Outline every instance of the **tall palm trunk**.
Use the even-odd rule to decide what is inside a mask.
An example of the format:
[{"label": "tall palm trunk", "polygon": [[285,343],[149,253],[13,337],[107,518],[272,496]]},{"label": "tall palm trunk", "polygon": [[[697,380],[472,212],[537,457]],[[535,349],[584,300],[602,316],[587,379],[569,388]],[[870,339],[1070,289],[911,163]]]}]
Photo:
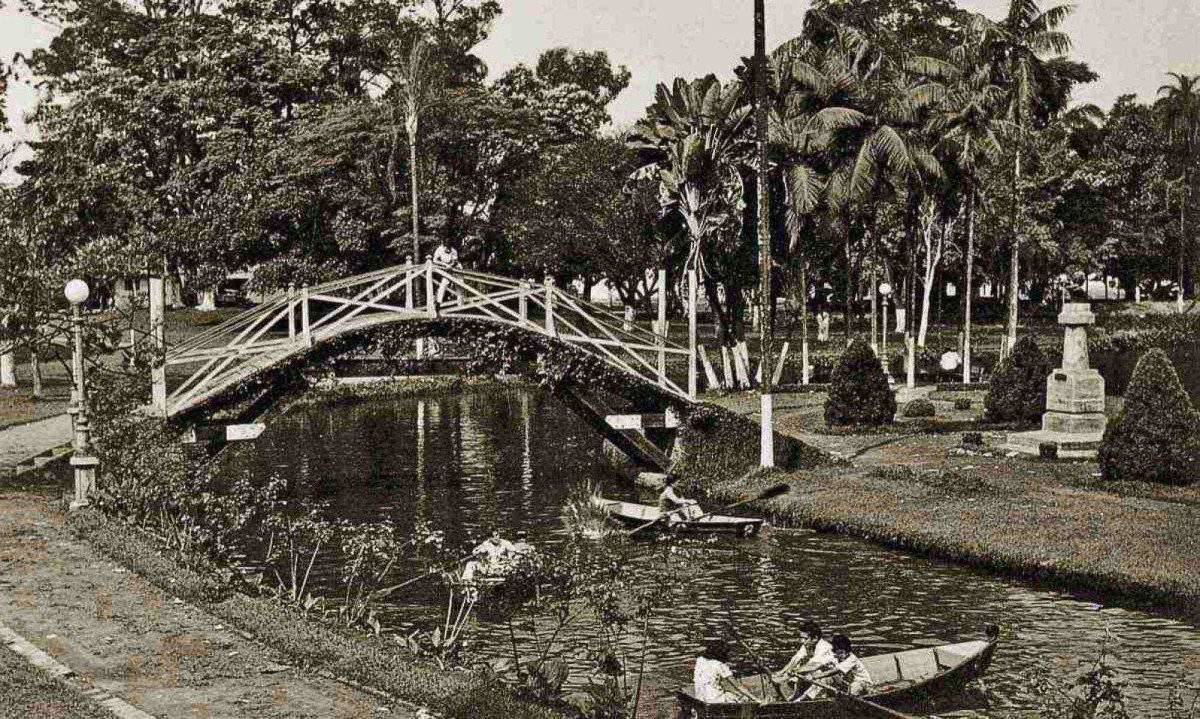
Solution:
[{"label": "tall palm trunk", "polygon": [[964,332],[962,366],[963,370],[963,383],[969,383],[971,376],[971,339],[972,317],[973,279],[974,237],[975,223],[975,199],[972,188],[968,185],[968,199],[967,248],[965,256],[964,301]]},{"label": "tall palm trunk", "polygon": [[410,119],[408,123],[408,138],[410,162],[410,184],[412,215],[413,257],[414,263],[420,263],[421,259],[419,231],[418,179],[417,172],[417,158],[416,141],[417,125],[414,113],[410,115]]},{"label": "tall palm trunk", "polygon": [[1021,161],[1022,149],[1019,144],[1016,151],[1013,190],[1013,215],[1011,245],[1010,270],[1008,293],[1007,344],[1009,351],[1015,343],[1017,332],[1019,292],[1019,257],[1020,241],[1019,232]]}]

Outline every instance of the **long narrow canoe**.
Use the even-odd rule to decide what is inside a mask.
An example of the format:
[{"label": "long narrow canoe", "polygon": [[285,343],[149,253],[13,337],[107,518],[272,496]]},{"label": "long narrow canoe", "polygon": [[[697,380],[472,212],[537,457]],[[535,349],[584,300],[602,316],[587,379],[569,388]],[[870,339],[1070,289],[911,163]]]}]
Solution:
[{"label": "long narrow canoe", "polygon": [[649,527],[647,531],[651,530],[690,533],[723,533],[746,537],[755,536],[765,520],[712,514],[693,520],[679,520],[670,524],[662,521],[662,512],[655,506],[609,499],[595,496],[591,499],[595,505],[602,509],[611,520],[627,527],[638,527],[653,521],[657,523]]},{"label": "long narrow canoe", "polygon": [[[989,666],[998,642],[998,631],[990,625],[987,639],[956,643],[864,657],[862,659],[875,684],[873,691],[862,698],[891,709],[917,711],[931,699],[960,691],[972,680],[981,677]],[[697,699],[691,686],[677,692],[681,719],[850,719],[886,715],[863,703],[843,697],[834,697],[788,703],[778,701],[768,678],[760,674],[739,678],[738,682],[753,695],[769,699],[765,704],[735,703],[708,704]]]}]

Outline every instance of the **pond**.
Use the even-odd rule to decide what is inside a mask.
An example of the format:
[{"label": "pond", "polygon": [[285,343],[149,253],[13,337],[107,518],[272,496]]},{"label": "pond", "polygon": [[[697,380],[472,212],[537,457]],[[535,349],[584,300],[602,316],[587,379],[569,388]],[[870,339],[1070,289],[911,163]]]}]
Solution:
[{"label": "pond", "polygon": [[[1002,625],[1005,636],[986,680],[992,701],[988,716],[1015,716],[1033,706],[1023,689],[1026,673],[1033,668],[1064,678],[1108,642],[1111,659],[1125,681],[1131,706],[1148,716],[1165,706],[1173,686],[1195,673],[1200,655],[1200,628],[1170,617],[1091,602],[946,563],[888,550],[862,541],[796,529],[768,528],[758,539],[697,543],[684,602],[655,618],[647,665],[662,689],[689,682],[699,634],[731,613],[741,634],[756,638],[765,658],[778,665],[795,649],[791,638],[800,621],[811,618],[830,631],[847,632],[862,655],[978,637],[987,621]],[[391,518],[407,533],[420,520],[446,532],[448,542],[458,547],[486,527],[498,526],[509,536],[524,528],[535,545],[555,543],[564,535],[561,513],[571,487],[584,483],[602,484],[608,496],[635,497],[635,491],[612,472],[598,435],[566,407],[546,394],[522,388],[424,399],[377,400],[352,404],[297,405],[272,421],[258,441],[230,448],[223,456],[222,473],[293,476],[303,494],[330,501],[333,514],[353,520]],[[389,609],[393,621],[432,623],[445,606],[445,596],[434,582],[416,584]],[[474,656],[499,657],[509,653],[505,626],[478,619],[470,629]],[[581,625],[564,636],[568,643],[587,643],[592,629]],[[577,680],[588,672],[581,656],[572,669]]]}]

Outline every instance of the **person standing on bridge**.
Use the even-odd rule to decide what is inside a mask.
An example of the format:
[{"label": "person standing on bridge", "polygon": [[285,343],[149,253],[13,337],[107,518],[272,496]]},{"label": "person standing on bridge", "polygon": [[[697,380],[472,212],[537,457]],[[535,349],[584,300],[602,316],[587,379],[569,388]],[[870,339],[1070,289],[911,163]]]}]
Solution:
[{"label": "person standing on bridge", "polygon": [[[457,269],[461,270],[462,266],[459,257],[458,251],[449,245],[447,240],[443,238],[433,254],[432,259],[433,263],[446,269],[447,271]],[[437,303],[442,303],[448,287],[449,281],[447,278],[443,278],[439,286],[437,294]],[[456,290],[454,295],[459,296],[459,294]]]}]

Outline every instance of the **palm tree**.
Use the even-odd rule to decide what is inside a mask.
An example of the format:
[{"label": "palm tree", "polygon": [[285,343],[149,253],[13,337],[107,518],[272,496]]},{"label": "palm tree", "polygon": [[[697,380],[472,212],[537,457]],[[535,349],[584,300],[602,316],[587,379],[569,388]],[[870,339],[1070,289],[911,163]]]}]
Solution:
[{"label": "palm tree", "polygon": [[[411,218],[412,224],[413,261],[420,264],[421,258],[419,227],[418,179],[417,144],[420,116],[435,103],[441,88],[441,76],[430,60],[429,47],[423,39],[416,39],[406,56],[394,69],[393,86],[396,92],[396,103],[392,105],[393,118],[397,110],[402,112],[405,120],[404,125],[409,145]],[[392,149],[390,156],[389,179],[394,196],[397,192],[394,186],[396,149],[399,137],[399,125],[393,120]]]},{"label": "palm tree", "polygon": [[1016,340],[1019,292],[1019,259],[1020,241],[1018,225],[1021,210],[1020,186],[1024,148],[1035,111],[1041,103],[1044,87],[1058,85],[1052,81],[1052,70],[1041,57],[1051,52],[1060,55],[1071,49],[1070,37],[1057,29],[1073,10],[1073,6],[1061,5],[1042,11],[1037,0],[1010,0],[1007,16],[998,25],[1000,32],[996,34],[994,48],[1002,64],[1000,69],[1008,97],[1007,119],[1016,126],[1012,188],[1014,198],[1010,229],[1011,237],[1007,335],[1010,349]]},{"label": "palm tree", "polygon": [[1158,95],[1165,95],[1160,102],[1163,113],[1163,119],[1171,141],[1177,149],[1176,156],[1180,164],[1179,263],[1179,286],[1182,294],[1187,273],[1186,269],[1187,245],[1185,221],[1186,207],[1190,204],[1195,176],[1194,171],[1200,146],[1200,75],[1191,76],[1170,72],[1175,84],[1164,85],[1158,89]]},{"label": "palm tree", "polygon": [[945,60],[927,57],[914,58],[910,67],[929,78],[921,91],[938,106],[929,128],[937,138],[935,152],[956,166],[966,215],[966,249],[964,253],[963,382],[970,383],[975,220],[977,205],[981,200],[982,185],[979,174],[983,166],[997,159],[1002,153],[1001,138],[1010,133],[1012,125],[998,115],[1005,96],[1003,89],[994,82],[995,68],[988,49],[998,28],[983,15],[974,15],[968,24],[962,42],[951,51]]},{"label": "palm tree", "polygon": [[[739,243],[743,184],[740,168],[751,158],[753,143],[748,132],[751,108],[745,101],[743,84],[736,80],[724,85],[713,74],[690,82],[677,78],[670,89],[664,84],[658,85],[654,104],[647,109],[647,117],[635,125],[626,142],[639,152],[644,165],[634,173],[635,177],[655,177],[658,181],[664,210],[678,210],[687,229],[691,244],[687,264],[700,272],[708,300],[715,311],[722,346],[732,346],[735,340],[734,318],[723,312],[715,278],[706,268],[706,257],[713,255],[714,261],[725,255],[734,255],[728,242]],[[733,310],[738,289],[727,284],[727,308]]]}]

